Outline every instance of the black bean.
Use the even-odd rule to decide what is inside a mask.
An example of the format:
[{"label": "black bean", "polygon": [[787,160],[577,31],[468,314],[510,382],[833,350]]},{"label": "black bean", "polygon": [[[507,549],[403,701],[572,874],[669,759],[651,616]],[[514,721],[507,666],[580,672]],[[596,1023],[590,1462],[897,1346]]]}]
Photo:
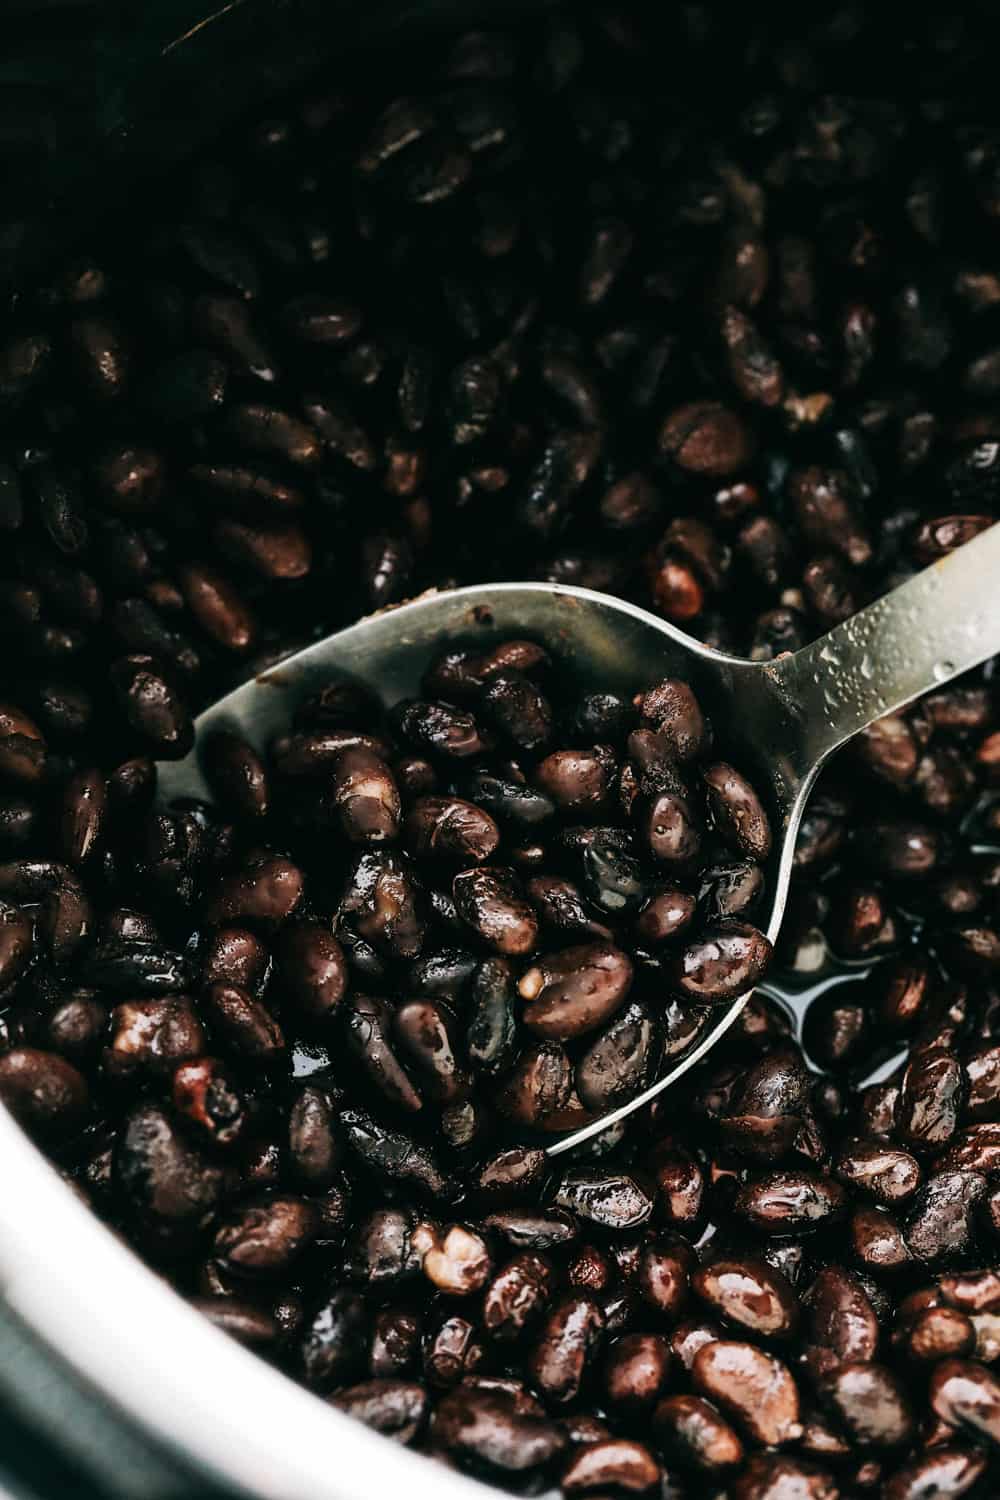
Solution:
[{"label": "black bean", "polygon": [[737,1432],[710,1402],[697,1395],[678,1394],[666,1396],[655,1408],[652,1420],[653,1431],[667,1458],[697,1473],[719,1478],[732,1473],[743,1462],[744,1448]]},{"label": "black bean", "polygon": [[453,880],[452,891],[458,915],[489,946],[501,954],[511,956],[527,954],[534,950],[538,937],[538,919],[533,908],[522,893],[514,873],[505,868],[485,866],[460,872]]},{"label": "black bean", "polygon": [[114,1176],[124,1200],[143,1235],[159,1250],[173,1250],[188,1246],[215,1210],[222,1188],[222,1169],[181,1137],[166,1114],[152,1103],[138,1105],[125,1119],[114,1150]]},{"label": "black bean", "polygon": [[63,1139],[68,1137],[83,1125],[89,1113],[90,1097],[86,1080],[72,1064],[57,1054],[30,1047],[16,1047],[0,1056],[0,1098],[29,1133],[41,1140]]},{"label": "black bean", "polygon": [[584,1293],[571,1293],[563,1297],[548,1314],[529,1357],[529,1368],[533,1381],[550,1405],[558,1407],[570,1403],[577,1397],[587,1368],[595,1359],[603,1340],[604,1320],[600,1310],[592,1298]]},{"label": "black bean", "polygon": [[408,811],[403,827],[404,842],[413,854],[419,856],[435,855],[464,863],[487,860],[495,853],[500,840],[500,833],[492,817],[473,803],[457,797],[439,796],[425,796],[417,799]]},{"label": "black bean", "polygon": [[692,1380],[697,1390],[714,1400],[737,1420],[758,1443],[775,1446],[801,1436],[801,1430],[798,1390],[789,1370],[781,1361],[750,1344],[736,1341],[720,1340],[703,1346],[695,1356],[691,1372]]},{"label": "black bean", "polygon": [[446,1395],[438,1402],[432,1418],[431,1429],[433,1438],[459,1465],[497,1477],[512,1477],[530,1473],[549,1464],[566,1450],[567,1438],[555,1423],[542,1415],[520,1409],[516,1396],[502,1391],[482,1390],[463,1386]]},{"label": "black bean", "polygon": [[452,1184],[430,1150],[399,1131],[382,1126],[361,1111],[353,1109],[341,1112],[341,1123],[349,1147],[362,1167],[373,1172],[378,1178],[432,1198],[447,1198],[452,1190]]},{"label": "black bean", "polygon": [[317,1309],[304,1328],[299,1345],[299,1352],[304,1379],[312,1389],[323,1392],[335,1386],[349,1383],[352,1378],[363,1371],[369,1317],[364,1302],[357,1292],[347,1288],[337,1288]]},{"label": "black bean", "polygon": [[520,995],[530,1003],[523,1013],[523,1020],[531,1030],[544,1037],[559,1040],[567,1040],[602,1025],[623,1004],[632,980],[632,964],[625,953],[610,943],[598,942],[566,949],[539,961],[523,974],[518,986]]},{"label": "black bean", "polygon": [[716,927],[688,946],[677,962],[675,970],[675,982],[683,993],[692,999],[716,1003],[725,1003],[750,989],[762,975],[770,958],[771,944],[763,933],[747,924],[731,923]]}]

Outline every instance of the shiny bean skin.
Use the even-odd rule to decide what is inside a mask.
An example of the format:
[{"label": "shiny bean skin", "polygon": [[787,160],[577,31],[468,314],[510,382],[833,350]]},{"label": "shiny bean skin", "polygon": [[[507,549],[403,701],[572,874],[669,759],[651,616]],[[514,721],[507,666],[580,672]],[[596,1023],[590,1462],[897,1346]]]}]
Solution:
[{"label": "shiny bean skin", "polygon": [[391,1007],[384,998],[352,993],[343,1011],[346,1043],[358,1066],[364,1070],[376,1090],[392,1105],[409,1113],[415,1113],[423,1109],[423,1100],[400,1062],[393,1040],[395,1017]]},{"label": "shiny bean skin", "polygon": [[912,1429],[912,1419],[908,1401],[897,1379],[886,1366],[869,1362],[847,1362],[824,1377],[820,1387],[822,1398],[855,1442],[862,1448],[895,1448],[905,1443]]},{"label": "shiny bean skin", "polygon": [[655,1022],[649,1010],[637,1002],[629,1002],[622,1007],[577,1061],[574,1074],[577,1093],[585,1107],[597,1113],[606,1112],[634,1096],[651,1080],[660,1050],[661,1039]]},{"label": "shiny bean skin", "polygon": [[551,706],[545,696],[530,679],[514,671],[499,671],[490,674],[478,701],[482,715],[499,733],[523,751],[537,752],[546,746],[552,735],[553,718]]},{"label": "shiny bean skin", "polygon": [[486,1287],[483,1304],[483,1323],[491,1337],[504,1344],[515,1342],[541,1314],[548,1302],[554,1285],[553,1265],[539,1253],[525,1252],[514,1257],[498,1270]]},{"label": "shiny bean skin", "polygon": [[654,1456],[646,1446],[636,1441],[622,1438],[607,1438],[581,1447],[561,1476],[560,1484],[565,1494],[584,1494],[610,1487],[616,1492],[643,1493],[655,1489],[660,1479],[660,1467]]},{"label": "shiny bean skin", "polygon": [[716,1004],[726,1003],[752,987],[762,975],[770,958],[771,946],[764,934],[749,925],[733,923],[716,928],[686,948],[676,967],[676,982],[681,991],[690,998]]},{"label": "shiny bean skin", "polygon": [[429,1409],[429,1402],[426,1390],[419,1383],[384,1378],[369,1380],[347,1388],[331,1398],[332,1404],[375,1430],[403,1444],[411,1444],[423,1428]]},{"label": "shiny bean skin", "polygon": [[637,1228],[650,1218],[653,1208],[652,1197],[635,1177],[627,1174],[595,1169],[579,1168],[564,1175],[554,1196],[556,1204],[573,1212],[577,1217],[606,1229],[619,1231]]},{"label": "shiny bean skin", "polygon": [[556,1041],[546,1040],[524,1050],[513,1067],[504,1075],[496,1100],[497,1107],[504,1116],[513,1122],[535,1128],[544,1126],[547,1117],[563,1109],[569,1102],[573,1079],[571,1061],[564,1048]]},{"label": "shiny bean skin", "polygon": [[207,905],[206,916],[211,925],[218,926],[246,921],[259,923],[267,929],[278,926],[292,914],[302,899],[303,874],[294,863],[282,857],[260,852],[250,857],[239,871],[223,878]]},{"label": "shiny bean skin", "polygon": [[86,1080],[72,1064],[57,1054],[30,1047],[17,1047],[0,1055],[0,1099],[30,1134],[42,1141],[67,1137],[84,1123],[89,1113],[90,1097]]},{"label": "shiny bean skin", "polygon": [[603,1024],[623,1004],[632,980],[632,965],[625,952],[607,943],[595,943],[565,949],[525,970],[518,987],[520,995],[529,1003],[523,1014],[524,1023],[539,1036],[562,1041],[578,1036]]},{"label": "shiny bean skin", "polygon": [[519,1409],[517,1397],[502,1391],[479,1390],[463,1386],[446,1395],[437,1405],[432,1420],[432,1437],[461,1466],[512,1480],[548,1465],[566,1449],[568,1439],[557,1425],[542,1414]]},{"label": "shiny bean skin", "polygon": [[665,1391],[672,1361],[669,1345],[663,1335],[655,1333],[622,1335],[610,1345],[604,1365],[603,1386],[606,1399],[612,1410],[629,1418],[643,1417],[650,1413]]},{"label": "shiny bean skin", "polygon": [[215,983],[210,986],[205,996],[205,1009],[218,1046],[245,1061],[269,1064],[283,1055],[286,1044],[282,1029],[268,1008],[244,987],[226,983]]},{"label": "shiny bean skin", "polygon": [[716,1259],[700,1267],[692,1277],[692,1289],[706,1304],[710,1313],[756,1337],[786,1339],[795,1331],[798,1319],[798,1306],[791,1288],[782,1275],[753,1257],[736,1259]]},{"label": "shiny bean skin", "polygon": [[333,1017],[345,994],[348,982],[347,967],[342,948],[331,932],[321,924],[308,922],[285,928],[281,935],[276,956],[277,974],[284,998],[293,1005],[297,1014],[308,1027],[323,1028]]},{"label": "shiny bean skin", "polygon": [[741,854],[759,861],[765,860],[770,852],[772,839],[768,817],[755,791],[740,773],[726,763],[719,762],[708,768],[704,774],[709,808],[715,825],[721,836]]},{"label": "shiny bean skin", "polygon": [[[422,900],[410,867],[401,856],[381,850],[362,853],[352,867],[341,901],[339,911],[341,922],[353,927],[359,937],[372,944],[378,952],[394,958],[413,959],[421,952],[426,928]],[[344,941],[344,932],[338,928],[338,936]]]},{"label": "shiny bean skin", "polygon": [[202,752],[206,771],[217,797],[235,816],[252,819],[265,816],[269,809],[269,792],[267,772],[262,760],[247,742],[228,732],[219,732],[210,738]]},{"label": "shiny bean skin", "polygon": [[549,1404],[557,1408],[573,1401],[577,1397],[587,1368],[596,1358],[603,1340],[604,1318],[597,1304],[586,1293],[567,1294],[557,1302],[542,1324],[539,1336],[530,1353],[528,1366],[534,1383]]},{"label": "shiny bean skin", "polygon": [[222,1192],[222,1171],[210,1158],[186,1142],[162,1108],[148,1102],[137,1106],[127,1117],[126,1126],[117,1143],[112,1164],[113,1176],[128,1212],[136,1218],[142,1234],[158,1249],[172,1251],[188,1246],[210,1219]]},{"label": "shiny bean skin", "polygon": [[401,806],[399,792],[389,766],[379,757],[365,747],[346,748],[334,762],[331,788],[329,796],[340,828],[347,839],[358,844],[377,844],[395,839],[400,831]]},{"label": "shiny bean skin", "polygon": [[557,750],[540,762],[534,773],[534,784],[539,791],[560,809],[575,812],[597,810],[610,793],[617,766],[616,758],[609,747],[599,745],[591,750]]},{"label": "shiny bean skin", "polygon": [[652,1421],[653,1430],[668,1459],[699,1475],[720,1479],[729,1475],[740,1466],[744,1457],[744,1446],[738,1434],[714,1405],[697,1395],[678,1394],[665,1397],[654,1410]]},{"label": "shiny bean skin", "polygon": [[458,914],[481,939],[498,953],[509,956],[523,955],[533,950],[538,940],[538,918],[533,908],[522,893],[515,875],[508,869],[486,866],[476,869],[467,869],[454,877],[452,890]]},{"label": "shiny bean skin", "polygon": [[919,1163],[909,1152],[873,1141],[860,1141],[847,1142],[833,1169],[841,1181],[871,1195],[876,1202],[889,1205],[907,1201],[919,1186],[921,1175]]},{"label": "shiny bean skin", "polygon": [[796,1233],[814,1230],[841,1217],[845,1210],[846,1194],[840,1185],[815,1173],[804,1171],[778,1171],[762,1175],[741,1188],[734,1203],[734,1213],[751,1227],[766,1235]]},{"label": "shiny bean skin", "polygon": [[874,1358],[879,1340],[879,1324],[870,1301],[857,1276],[842,1267],[831,1265],[821,1269],[806,1293],[808,1343],[803,1357],[811,1373],[818,1377],[852,1361],[869,1361]]},{"label": "shiny bean skin", "polygon": [[318,1226],[315,1208],[307,1201],[286,1195],[278,1195],[242,1207],[221,1224],[215,1235],[214,1250],[222,1264],[235,1274],[255,1279],[280,1275],[303,1253],[316,1233]]},{"label": "shiny bean skin", "polygon": [[765,1445],[777,1445],[801,1436],[798,1390],[789,1370],[782,1362],[747,1343],[721,1340],[704,1346],[695,1356],[691,1373],[695,1388],[717,1403],[740,1423],[754,1440]]},{"label": "shiny bean skin", "polygon": [[172,999],[149,999],[126,1002],[115,1007],[111,1012],[109,1040],[103,1055],[104,1074],[114,1082],[122,1084],[142,1081],[158,1074],[171,1072],[178,1062],[198,1056],[205,1049],[205,1034],[191,1001],[183,996]]},{"label": "shiny bean skin", "polygon": [[411,852],[418,856],[436,856],[467,864],[470,860],[486,861],[495,853],[500,841],[499,831],[492,817],[474,804],[456,797],[428,796],[414,802],[407,814],[403,829],[404,840]]},{"label": "shiny bean skin", "polygon": [[784,1494],[795,1494],[803,1500],[836,1500],[840,1493],[835,1479],[825,1468],[787,1455],[769,1454],[752,1454],[732,1489],[733,1500],[777,1500]]},{"label": "shiny bean skin", "polygon": [[456,1019],[443,1003],[432,999],[419,999],[405,1002],[396,1010],[393,1020],[393,1032],[399,1048],[417,1074],[427,1096],[444,1105],[450,1105],[464,1098],[471,1088],[471,1080],[463,1062]]},{"label": "shiny bean skin", "polygon": [[930,1500],[931,1496],[951,1497],[955,1500],[973,1490],[983,1473],[987,1462],[987,1456],[981,1451],[959,1445],[945,1444],[911,1460],[897,1468],[885,1483],[885,1500]]},{"label": "shiny bean skin", "polygon": [[[863,678],[819,638],[964,546],[986,547],[1000,512],[1000,145],[986,7],[929,5],[899,15],[841,0],[769,13],[601,1],[476,20],[327,58],[214,142],[175,156],[137,212],[98,217],[68,261],[15,223],[30,275],[13,279],[0,355],[0,1096],[73,1192],[203,1316],[346,1415],[466,1476],[523,1494],[647,1500],[986,1500],[1000,1488],[1000,694],[990,660],[876,720],[824,763],[784,871],[771,783],[784,746],[731,719],[695,659],[644,632],[645,611],[776,684],[795,653],[818,646],[841,708]],[[400,651],[377,681],[363,652],[328,673],[317,646],[372,612]],[[255,679],[263,717],[255,728],[200,716]],[[435,638],[395,607],[433,592],[453,614]],[[609,595],[626,610],[605,634],[578,589]],[[510,581],[556,588],[518,623]],[[773,955],[763,934],[786,872],[788,901]],[[625,1119],[603,1119],[677,1070],[679,1075]]]}]

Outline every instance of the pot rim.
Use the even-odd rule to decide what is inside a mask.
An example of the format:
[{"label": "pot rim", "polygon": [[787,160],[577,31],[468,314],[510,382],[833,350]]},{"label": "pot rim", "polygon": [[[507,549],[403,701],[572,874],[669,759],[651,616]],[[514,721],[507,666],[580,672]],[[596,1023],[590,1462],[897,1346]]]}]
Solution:
[{"label": "pot rim", "polygon": [[255,1500],[357,1500],[358,1495],[406,1493],[410,1500],[475,1500],[495,1490],[390,1440],[329,1405],[217,1329],[122,1243],[74,1193],[0,1104],[0,1158],[4,1163],[5,1187],[0,1199],[0,1297],[58,1359],[141,1429],[186,1462]]}]

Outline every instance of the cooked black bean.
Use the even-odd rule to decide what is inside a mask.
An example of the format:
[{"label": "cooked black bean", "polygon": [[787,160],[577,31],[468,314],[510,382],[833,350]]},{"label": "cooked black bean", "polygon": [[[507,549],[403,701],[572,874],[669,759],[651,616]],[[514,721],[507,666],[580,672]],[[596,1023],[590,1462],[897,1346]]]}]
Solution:
[{"label": "cooked black bean", "polygon": [[197,1233],[208,1223],[222,1192],[222,1169],[212,1160],[182,1138],[167,1113],[152,1103],[141,1104],[126,1116],[114,1148],[113,1171],[118,1188],[142,1238],[158,1250],[174,1251],[190,1247]]},{"label": "cooked black bean", "polygon": [[840,1184],[809,1170],[773,1171],[753,1179],[738,1191],[733,1207],[738,1217],[761,1233],[781,1235],[815,1230],[842,1217],[846,1203],[846,1194]]},{"label": "cooked black bean", "polygon": [[551,1039],[566,1040],[602,1025],[623,1003],[632,980],[633,967],[626,953],[609,943],[600,942],[566,949],[542,959],[524,972],[518,986],[519,993],[529,1004],[523,1013],[524,1023],[535,1033]]},{"label": "cooked black bean", "polygon": [[222,878],[206,903],[206,919],[213,925],[224,925],[244,921],[257,922],[266,928],[276,927],[290,916],[302,899],[304,881],[301,870],[289,859],[264,851],[254,851],[236,872]]},{"label": "cooked black bean", "polygon": [[638,910],[644,902],[647,890],[639,861],[625,848],[616,830],[598,830],[583,844],[582,861],[584,885],[588,898],[604,913],[612,917],[619,917]]},{"label": "cooked black bean", "polygon": [[341,1111],[340,1119],[347,1143],[362,1168],[372,1171],[377,1177],[433,1198],[449,1197],[453,1185],[437,1161],[432,1151],[399,1131],[383,1126],[360,1110]]},{"label": "cooked black bean", "polygon": [[[153,230],[84,249],[16,298],[0,350],[0,405],[10,441],[0,459],[0,631],[7,649],[0,729],[0,1090],[78,1190],[218,1325],[386,1433],[516,1489],[665,1496],[700,1487],[748,1500],[994,1493],[1000,1298],[990,1287],[1000,1226],[999,918],[1000,743],[991,664],[877,722],[827,768],[800,829],[774,991],[758,992],[774,849],[765,788],[694,680],[640,681],[627,651],[581,681],[571,588],[607,590],[736,656],[770,664],[996,524],[999,504],[997,278],[984,247],[1000,210],[987,34],[977,14],[893,18],[841,4],[725,27],[711,7],[649,8],[627,3],[438,39],[429,70],[415,41],[334,69],[323,91],[291,100],[158,188]],[[195,717],[250,671],[279,687],[283,656],[421,590],[534,578],[558,585],[565,626],[544,642],[499,638],[490,607],[472,609],[417,683],[330,679],[290,712],[265,757],[227,733],[197,747],[214,802],[155,808],[156,760],[186,754]],[[257,1284],[210,1253],[213,1239],[278,1204],[307,1204],[310,1243]],[[710,1062],[561,1162],[541,1149],[682,1064],[733,1001],[742,1010]],[[564,1329],[532,1378],[536,1344],[561,1300],[591,1297],[611,1347],[586,1353]],[[622,953],[631,979],[616,999],[592,993],[576,948]],[[545,1266],[536,1278],[505,1277],[509,1257]]]},{"label": "cooked black bean", "polygon": [[156,999],[138,999],[116,1005],[111,1012],[109,1038],[102,1058],[105,1075],[116,1082],[141,1082],[152,1076],[172,1071],[175,1065],[184,1059],[196,1057],[205,1049],[205,1034],[191,1001],[185,997]]},{"label": "cooked black bean", "polygon": [[500,1390],[483,1390],[464,1385],[442,1397],[433,1414],[431,1428],[434,1441],[460,1465],[499,1478],[520,1476],[549,1465],[569,1445],[565,1433],[541,1412],[530,1409],[527,1402],[520,1404],[516,1394]]},{"label": "cooked black bean", "polygon": [[89,1113],[90,1097],[86,1080],[76,1067],[58,1054],[31,1047],[16,1047],[0,1056],[0,1098],[29,1133],[41,1140],[65,1139],[82,1127]]},{"label": "cooked black bean", "polygon": [[744,1446],[736,1431],[710,1402],[697,1395],[678,1394],[666,1396],[655,1408],[652,1420],[653,1432],[668,1459],[699,1474],[720,1478],[731,1474],[743,1462]]},{"label": "cooked black bean", "polygon": [[364,1072],[385,1102],[397,1109],[414,1114],[423,1108],[423,1099],[402,1066],[393,1043],[396,1017],[389,1003],[383,998],[356,993],[349,996],[341,1012],[344,1020],[346,1045],[358,1068]]},{"label": "cooked black bean", "polygon": [[308,922],[285,928],[281,934],[276,955],[277,975],[283,999],[291,1004],[306,1027],[322,1027],[335,1013],[347,989],[347,969],[342,948],[328,928],[318,923]]},{"label": "cooked black bean", "polygon": [[9,896],[16,902],[25,902],[38,905],[36,932],[57,963],[69,959],[90,931],[93,913],[92,905],[81,883],[66,865],[56,862],[21,859],[0,864],[0,898]]},{"label": "cooked black bean", "polygon": [[862,1448],[895,1448],[905,1443],[912,1430],[912,1419],[907,1398],[899,1382],[891,1370],[881,1364],[866,1362],[847,1362],[823,1377],[819,1388],[823,1400],[856,1444]]},{"label": "cooked black bean", "polygon": [[732,844],[738,852],[758,861],[766,859],[771,849],[771,832],[768,817],[755,791],[742,775],[730,765],[720,762],[709,767],[704,774],[709,807],[715,826],[725,841]]},{"label": "cooked black bean", "polygon": [[555,803],[534,787],[490,770],[475,770],[461,786],[471,801],[496,819],[526,829],[545,823],[553,816]]},{"label": "cooked black bean", "polygon": [[648,1220],[653,1210],[653,1198],[635,1178],[627,1174],[598,1169],[580,1168],[565,1174],[558,1187],[554,1200],[558,1205],[571,1211],[578,1217],[610,1230],[627,1230],[637,1228]]},{"label": "cooked black bean", "polygon": [[530,953],[536,947],[538,936],[538,919],[534,909],[521,891],[516,876],[509,869],[485,866],[460,872],[453,880],[452,891],[458,915],[488,945],[500,954],[514,956]]},{"label": "cooked black bean", "polygon": [[421,1326],[419,1316],[405,1309],[389,1306],[376,1313],[373,1324],[372,1340],[369,1358],[369,1369],[373,1378],[379,1379],[404,1377],[414,1372],[419,1364]]},{"label": "cooked black bean", "polygon": [[443,1317],[425,1340],[423,1366],[425,1379],[438,1390],[444,1390],[468,1380],[483,1362],[487,1351],[478,1329],[469,1319],[458,1314],[451,1314]]},{"label": "cooked black bean", "polygon": [[783,1158],[793,1146],[808,1117],[809,1105],[809,1076],[797,1049],[778,1046],[758,1060],[743,1072],[730,1093],[720,1124],[722,1140],[737,1153],[753,1160],[773,1161]]},{"label": "cooked black bean", "polygon": [[444,1004],[434,999],[425,998],[407,1001],[398,1007],[393,1017],[393,1032],[399,1049],[417,1074],[426,1095],[445,1106],[465,1098],[471,1087],[471,1080],[461,1053],[456,1019]]},{"label": "cooked black bean", "polygon": [[368,748],[360,746],[344,749],[334,762],[328,798],[338,825],[346,838],[355,843],[375,844],[394,839],[399,833],[401,808],[399,792],[389,766]]},{"label": "cooked black bean", "polygon": [[871,1302],[858,1276],[836,1264],[822,1267],[810,1285],[803,1300],[807,1311],[807,1341],[803,1358],[811,1373],[817,1378],[839,1368],[844,1362],[871,1361],[876,1352],[879,1340],[879,1323]]},{"label": "cooked black bean", "polygon": [[441,701],[415,700],[397,706],[395,717],[401,734],[417,748],[432,755],[439,755],[449,760],[462,760],[481,753],[486,749],[473,715]]},{"label": "cooked black bean", "polygon": [[684,994],[692,999],[716,1003],[725,1003],[750,989],[762,976],[770,957],[771,943],[759,930],[747,924],[731,923],[713,928],[701,939],[689,944],[676,964],[675,981]]},{"label": "cooked black bean", "polygon": [[179,758],[187,754],[195,739],[189,714],[180,696],[163,675],[152,657],[144,655],[122,656],[111,665],[109,676],[120,710],[131,729],[148,743],[152,753],[161,758]]},{"label": "cooked black bean", "polygon": [[434,855],[464,863],[488,860],[495,852],[500,840],[499,830],[492,817],[473,803],[457,797],[426,796],[417,799],[408,811],[403,828],[404,841],[413,854],[419,856]]},{"label": "cooked black bean", "polygon": [[425,931],[422,899],[410,868],[402,856],[372,851],[360,855],[352,868],[340,906],[341,921],[346,919],[357,935],[388,956],[399,958],[415,958],[422,948]]},{"label": "cooked black bean", "polygon": [[978,1449],[945,1443],[910,1460],[894,1471],[885,1484],[885,1500],[923,1500],[932,1496],[960,1497],[973,1490],[983,1473],[988,1462],[987,1455]]},{"label": "cooked black bean", "polygon": [[386,1378],[365,1381],[340,1392],[331,1398],[332,1404],[379,1432],[405,1444],[413,1442],[425,1423],[429,1407],[428,1395],[424,1387],[418,1383]]},{"label": "cooked black bean", "polygon": [[607,1112],[633,1097],[652,1081],[661,1047],[660,1032],[648,1007],[634,1001],[625,1004],[577,1061],[574,1074],[576,1089],[582,1103],[596,1114]]},{"label": "cooked black bean", "polygon": [[538,753],[549,741],[552,733],[553,719],[551,705],[535,684],[521,673],[510,671],[490,675],[479,700],[482,715],[497,731],[521,750]]},{"label": "cooked black bean", "polygon": [[906,1244],[910,1252],[924,1262],[932,1264],[945,1263],[967,1253],[974,1242],[973,1215],[987,1193],[985,1177],[972,1170],[941,1171],[930,1177],[918,1191],[909,1207],[905,1231]]},{"label": "cooked black bean", "polygon": [[801,1436],[801,1428],[798,1390],[788,1367],[774,1356],[744,1342],[721,1340],[703,1346],[695,1356],[691,1372],[692,1381],[698,1391],[714,1400],[738,1422],[754,1440],[763,1445],[776,1446]]},{"label": "cooked black bean", "polygon": [[604,1319],[599,1307],[589,1295],[582,1293],[571,1293],[564,1296],[548,1314],[530,1354],[528,1366],[533,1382],[551,1405],[558,1407],[572,1402],[577,1396],[588,1367],[595,1359],[603,1339]]},{"label": "cooked black bean", "polygon": [[714,1258],[692,1275],[692,1288],[708,1306],[710,1313],[746,1332],[751,1337],[786,1339],[795,1331],[798,1319],[798,1305],[791,1287],[782,1275],[756,1257]]},{"label": "cooked black bean", "polygon": [[569,1102],[573,1083],[572,1064],[564,1048],[556,1041],[546,1040],[522,1050],[514,1066],[503,1075],[496,1099],[500,1112],[516,1124],[534,1127],[543,1126],[547,1117],[561,1111]]},{"label": "cooked black bean", "polygon": [[214,983],[206,990],[205,1007],[217,1046],[247,1062],[269,1063],[283,1056],[286,1044],[282,1029],[268,1008],[245,987],[228,983]]},{"label": "cooked black bean", "polygon": [[363,1371],[368,1323],[368,1315],[362,1296],[349,1288],[338,1288],[317,1308],[302,1333],[299,1349],[303,1374],[308,1386],[319,1391],[327,1391],[336,1386],[349,1383],[352,1378]]}]

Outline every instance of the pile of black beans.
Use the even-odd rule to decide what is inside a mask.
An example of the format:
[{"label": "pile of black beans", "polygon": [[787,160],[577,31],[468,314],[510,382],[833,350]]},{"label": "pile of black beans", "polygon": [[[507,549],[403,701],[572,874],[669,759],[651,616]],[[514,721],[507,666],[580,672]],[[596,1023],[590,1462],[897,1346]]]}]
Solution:
[{"label": "pile of black beans", "polygon": [[[390,721],[335,684],[262,763],[232,740],[204,746],[217,805],[157,806],[155,760],[186,754],[197,709],[285,652],[430,585],[535,577],[599,587],[641,603],[715,645],[762,660],[799,646],[993,523],[1000,503],[1000,138],[987,7],[774,6],[689,5],[590,5],[322,68],[312,87],[103,217],[102,235],[8,309],[0,351],[0,1090],[82,1195],[215,1322],[381,1430],[515,1489],[740,1500],[987,1499],[1000,1489],[1000,729],[992,664],[872,728],[824,774],[802,829],[788,914],[768,981],[715,1052],[652,1106],[548,1170],[544,1128],[576,1125],[688,1046],[728,983],[750,983],[767,953],[753,927],[765,849],[723,833],[725,725],[697,762],[656,750],[665,715],[629,704],[562,705],[530,643],[507,643],[495,676],[444,660],[426,689],[452,716],[411,704]],[[591,1032],[525,1035],[553,997],[579,987]],[[527,814],[608,781],[606,809]],[[538,712],[537,692],[564,714],[549,742],[518,740]],[[671,874],[661,846],[695,829],[704,846]],[[484,737],[464,767],[448,759],[465,734]],[[634,970],[620,1009],[602,1009],[624,968]]]}]

